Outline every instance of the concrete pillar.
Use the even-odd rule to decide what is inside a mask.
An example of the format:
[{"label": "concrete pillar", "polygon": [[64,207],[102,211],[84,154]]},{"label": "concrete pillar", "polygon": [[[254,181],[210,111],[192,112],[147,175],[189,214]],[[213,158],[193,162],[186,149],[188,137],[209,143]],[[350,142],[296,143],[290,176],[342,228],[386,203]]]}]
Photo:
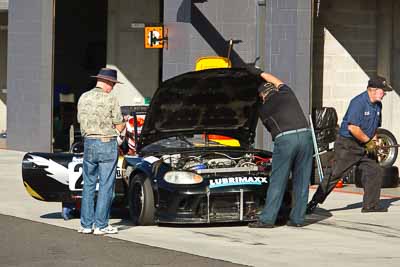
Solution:
[{"label": "concrete pillar", "polygon": [[[377,2],[377,35],[376,33],[377,41],[377,74],[386,78],[390,82],[392,82],[392,78],[397,77],[392,75],[392,62],[393,40],[393,0],[381,0]],[[394,101],[393,103],[394,98],[390,95],[383,100],[384,109],[382,125],[386,127],[390,127],[393,126],[393,113],[388,111],[393,109]]]},{"label": "concrete pillar", "polygon": [[377,74],[386,77],[390,82],[391,78],[391,65],[392,53],[393,21],[393,9],[392,11],[393,4],[393,0],[378,0],[377,3],[377,59]]},{"label": "concrete pillar", "polygon": [[7,110],[6,106],[7,96],[7,87],[6,83],[7,79],[7,41],[8,29],[7,31],[8,24],[8,20],[7,13],[0,10],[0,133],[6,130],[6,118]]},{"label": "concrete pillar", "polygon": [[[258,0],[256,8],[256,20],[257,18],[256,25],[256,54],[255,61],[256,65],[260,67],[261,69],[265,69],[265,62],[266,62],[265,58],[267,49],[265,45],[266,33],[266,0]],[[256,129],[256,135],[254,147],[259,148],[264,148],[271,149],[271,145],[272,141],[271,137],[267,133],[263,125],[260,120]]]},{"label": "concrete pillar", "polygon": [[[383,100],[383,106],[382,127],[391,131],[398,140],[400,135],[400,122],[398,119],[400,115],[400,109],[397,107],[400,100],[400,28],[400,2],[391,0],[377,0],[378,11],[377,20],[378,67],[377,74],[387,77],[391,83],[394,89],[394,92],[390,92]],[[398,156],[395,166],[399,166],[400,159]]]},{"label": "concrete pillar", "polygon": [[8,48],[7,107],[7,147],[14,150],[50,152],[52,148],[52,107],[53,99],[52,94],[53,60],[54,0],[14,0],[9,2]]},{"label": "concrete pillar", "polygon": [[400,29],[399,25],[400,21],[400,3],[399,1],[395,1],[394,0],[392,9],[393,11],[393,41],[392,60],[391,79],[392,85],[397,88],[400,88],[400,64],[399,66],[400,58]]}]

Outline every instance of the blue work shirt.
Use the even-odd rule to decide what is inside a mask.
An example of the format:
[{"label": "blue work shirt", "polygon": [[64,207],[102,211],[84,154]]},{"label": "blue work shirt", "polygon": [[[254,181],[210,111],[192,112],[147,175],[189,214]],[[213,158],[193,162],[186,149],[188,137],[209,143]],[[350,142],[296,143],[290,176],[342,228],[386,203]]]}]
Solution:
[{"label": "blue work shirt", "polygon": [[352,99],[345,115],[343,119],[339,133],[341,136],[358,140],[349,132],[348,127],[349,124],[354,125],[360,127],[363,132],[370,138],[374,136],[377,128],[381,126],[381,114],[382,106],[381,102],[372,103],[369,98],[367,91],[365,91]]}]

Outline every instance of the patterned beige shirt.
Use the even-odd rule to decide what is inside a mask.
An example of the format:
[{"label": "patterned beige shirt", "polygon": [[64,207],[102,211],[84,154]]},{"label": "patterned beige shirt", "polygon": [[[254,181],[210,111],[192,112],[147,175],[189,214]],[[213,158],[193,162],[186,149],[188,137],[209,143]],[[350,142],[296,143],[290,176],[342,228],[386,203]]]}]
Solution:
[{"label": "patterned beige shirt", "polygon": [[97,87],[85,93],[79,99],[77,108],[78,110],[77,118],[80,125],[81,135],[85,137],[93,135],[104,137],[117,136],[117,132],[114,127],[115,125],[123,123],[123,120],[119,104],[117,98],[113,95],[106,93],[100,88]]}]

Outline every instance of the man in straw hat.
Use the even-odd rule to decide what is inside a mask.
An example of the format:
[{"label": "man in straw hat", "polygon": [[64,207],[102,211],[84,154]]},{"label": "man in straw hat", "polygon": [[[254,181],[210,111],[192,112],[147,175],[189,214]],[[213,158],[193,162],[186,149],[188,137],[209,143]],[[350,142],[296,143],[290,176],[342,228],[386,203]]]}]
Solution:
[{"label": "man in straw hat", "polygon": [[[112,234],[118,233],[118,229],[108,224],[116,175],[116,169],[118,157],[118,147],[116,138],[125,126],[117,98],[110,93],[113,89],[116,83],[120,83],[117,79],[117,74],[116,70],[106,68],[102,68],[97,75],[92,77],[97,78],[97,82],[96,87],[85,93],[81,96],[78,102],[78,120],[84,141],[83,176],[83,187],[81,211],[81,227],[78,232],[86,234],[92,233],[97,235]],[[99,176],[99,185],[97,197],[96,208],[94,202],[97,180]]]},{"label": "man in straw hat", "polygon": [[381,124],[382,99],[388,91],[392,91],[392,87],[387,82],[385,78],[379,76],[369,80],[367,90],[352,99],[342,122],[340,130],[334,146],[335,156],[335,163],[331,174],[323,179],[312,199],[308,204],[307,209],[307,214],[313,213],[319,203],[323,203],[326,198],[335,187],[336,183],[355,165],[359,166],[362,171],[362,182],[364,190],[363,203],[361,212],[387,212],[387,208],[379,206],[380,192],[382,177],[382,170],[377,161],[376,157],[371,157],[371,155],[376,155],[376,143],[377,138],[376,131]]}]

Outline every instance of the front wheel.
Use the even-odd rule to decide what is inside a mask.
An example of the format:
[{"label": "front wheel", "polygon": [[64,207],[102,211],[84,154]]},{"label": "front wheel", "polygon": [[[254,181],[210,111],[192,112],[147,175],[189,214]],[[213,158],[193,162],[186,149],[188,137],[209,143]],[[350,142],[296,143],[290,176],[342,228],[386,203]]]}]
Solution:
[{"label": "front wheel", "polygon": [[398,152],[397,141],[393,134],[389,131],[385,129],[381,128],[377,128],[378,147],[377,152],[379,164],[383,167],[388,167],[392,166],[395,162],[397,158]]},{"label": "front wheel", "polygon": [[69,153],[70,152],[71,153],[83,153],[84,151],[84,143],[82,142],[75,142],[71,145]]},{"label": "front wheel", "polygon": [[142,174],[136,174],[132,179],[129,184],[128,195],[128,199],[129,211],[132,222],[136,225],[153,225],[154,223],[155,206],[154,205],[154,196],[150,180],[146,175]]}]

